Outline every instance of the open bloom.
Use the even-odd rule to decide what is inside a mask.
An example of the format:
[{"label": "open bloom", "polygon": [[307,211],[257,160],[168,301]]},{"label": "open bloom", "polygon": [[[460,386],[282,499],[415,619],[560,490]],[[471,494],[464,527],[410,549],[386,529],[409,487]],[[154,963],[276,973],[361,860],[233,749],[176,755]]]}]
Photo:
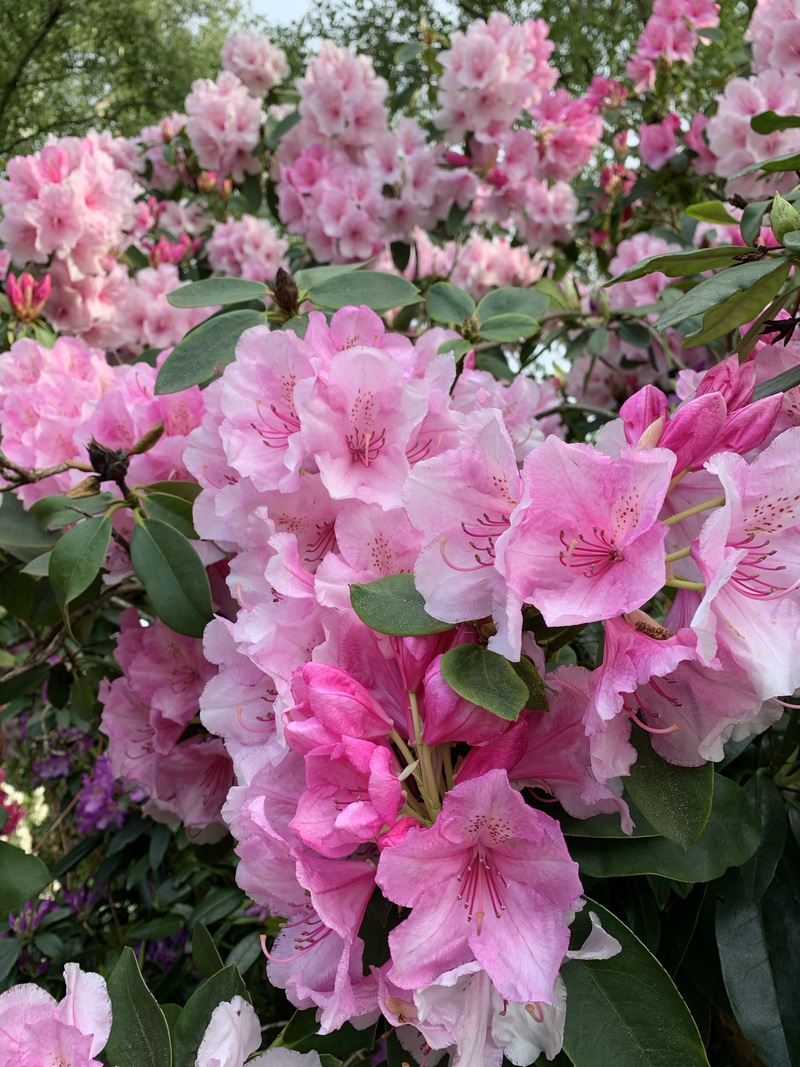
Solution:
[{"label": "open bloom", "polygon": [[511,1001],[552,1003],[555,979],[569,943],[567,912],[575,906],[581,892],[576,864],[570,859],[557,822],[525,804],[502,770],[493,770],[477,779],[461,783],[445,795],[441,813],[431,828],[411,828],[400,843],[383,851],[375,878],[387,898],[413,910],[389,936],[393,964],[389,977],[400,986],[413,989],[436,981],[444,973],[474,961],[481,964],[502,996]]}]

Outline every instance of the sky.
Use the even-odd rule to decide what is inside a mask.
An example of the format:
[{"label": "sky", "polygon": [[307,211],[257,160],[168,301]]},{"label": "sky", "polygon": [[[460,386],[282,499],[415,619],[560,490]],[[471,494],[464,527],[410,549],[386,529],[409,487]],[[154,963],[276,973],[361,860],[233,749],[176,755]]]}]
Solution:
[{"label": "sky", "polygon": [[254,14],[265,16],[274,22],[290,23],[303,14],[310,8],[313,0],[249,0]]}]

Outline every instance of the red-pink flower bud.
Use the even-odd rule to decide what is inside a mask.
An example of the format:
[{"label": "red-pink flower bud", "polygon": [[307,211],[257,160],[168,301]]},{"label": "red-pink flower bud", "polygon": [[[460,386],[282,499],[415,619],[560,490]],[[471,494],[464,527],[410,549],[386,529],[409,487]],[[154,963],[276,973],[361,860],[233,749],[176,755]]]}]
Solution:
[{"label": "red-pink flower bud", "polygon": [[25,272],[17,279],[13,273],[9,273],[6,282],[6,292],[11,308],[12,313],[19,322],[30,323],[36,320],[42,312],[45,303],[50,294],[52,285],[49,274],[45,276],[37,283],[30,273]]},{"label": "red-pink flower bud", "polygon": [[737,358],[734,354],[710,369],[704,376],[697,391],[698,396],[714,392],[721,393],[729,411],[733,411],[751,402],[755,385],[755,365],[751,362],[740,365]]},{"label": "red-pink flower bud", "polygon": [[743,455],[762,444],[766,437],[771,433],[781,407],[782,394],[777,394],[752,403],[734,412],[727,421],[714,451],[728,451]]},{"label": "red-pink flower bud", "polygon": [[637,445],[645,432],[657,419],[668,417],[668,403],[666,395],[653,385],[648,384],[631,396],[622,406],[620,410],[620,415],[623,420],[626,439],[630,445]]},{"label": "red-pink flower bud", "polygon": [[675,453],[677,458],[675,470],[679,472],[689,467],[696,469],[714,452],[719,451],[718,440],[727,419],[727,409],[722,395],[715,392],[702,397],[698,397],[679,408],[669,422],[659,442],[661,447],[669,449]]}]

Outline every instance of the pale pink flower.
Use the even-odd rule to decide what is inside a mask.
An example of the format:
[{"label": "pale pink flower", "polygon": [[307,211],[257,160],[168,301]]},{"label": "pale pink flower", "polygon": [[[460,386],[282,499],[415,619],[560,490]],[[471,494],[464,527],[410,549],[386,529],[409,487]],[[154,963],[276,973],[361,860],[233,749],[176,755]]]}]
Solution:
[{"label": "pale pink flower", "polygon": [[229,36],[224,43],[221,54],[224,69],[230,71],[245,85],[252,96],[259,98],[266,96],[269,91],[286,80],[290,73],[290,69],[285,52],[270,42],[268,38],[240,32]]}]

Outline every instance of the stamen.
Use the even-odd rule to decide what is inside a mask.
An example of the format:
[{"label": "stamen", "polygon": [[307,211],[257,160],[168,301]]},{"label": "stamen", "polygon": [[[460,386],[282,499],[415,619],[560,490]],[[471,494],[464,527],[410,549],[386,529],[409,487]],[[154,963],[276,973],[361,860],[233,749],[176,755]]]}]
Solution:
[{"label": "stamen", "polygon": [[376,434],[372,431],[362,433],[355,429],[352,435],[347,435],[345,439],[353,458],[360,460],[367,469],[376,458],[386,443],[385,429]]},{"label": "stamen", "polygon": [[[635,710],[625,705],[625,709],[634,723],[635,723],[642,729],[649,733],[657,735],[670,733],[680,729],[679,723],[675,722],[671,726],[663,728],[658,728],[652,727],[642,722],[636,714]],[[643,707],[639,710],[646,710]]]},{"label": "stamen", "polygon": [[476,553],[477,564],[469,567],[460,566],[452,562],[447,556],[445,550],[447,539],[443,537],[440,540],[440,552],[443,560],[447,566],[454,570],[465,573],[478,571],[487,566],[492,566],[492,562],[486,563],[481,561]]},{"label": "stamen", "polygon": [[560,531],[559,539],[566,551],[559,552],[559,559],[562,565],[573,571],[578,571],[585,577],[595,577],[607,571],[614,563],[624,561],[624,555],[616,545],[614,536],[607,537],[604,530],[592,526],[593,540],[581,534],[567,542],[564,529]]},{"label": "stamen", "polygon": [[544,1014],[542,1006],[538,1003],[526,1003],[524,1006],[524,1010],[533,1018],[535,1022],[540,1023],[544,1022]]}]

